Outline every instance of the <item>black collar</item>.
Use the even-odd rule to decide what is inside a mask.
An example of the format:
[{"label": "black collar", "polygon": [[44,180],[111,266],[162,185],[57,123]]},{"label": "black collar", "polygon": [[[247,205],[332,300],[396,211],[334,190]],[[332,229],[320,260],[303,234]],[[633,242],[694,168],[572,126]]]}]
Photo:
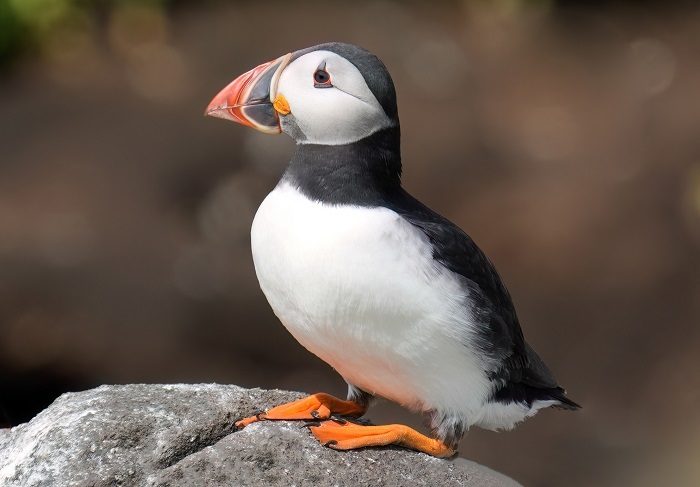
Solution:
[{"label": "black collar", "polygon": [[401,190],[400,130],[398,126],[381,130],[356,142],[342,145],[299,144],[281,181],[294,185],[309,198],[326,203],[365,206],[382,206]]}]

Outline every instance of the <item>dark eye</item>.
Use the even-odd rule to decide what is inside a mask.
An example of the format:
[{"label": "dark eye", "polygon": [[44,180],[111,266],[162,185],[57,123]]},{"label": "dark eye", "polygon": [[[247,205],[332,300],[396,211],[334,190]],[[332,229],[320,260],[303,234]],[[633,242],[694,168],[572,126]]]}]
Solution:
[{"label": "dark eye", "polygon": [[323,88],[332,87],[330,80],[330,74],[326,71],[325,67],[326,63],[324,62],[320,65],[319,65],[313,76],[314,80],[314,87],[319,88]]},{"label": "dark eye", "polygon": [[325,84],[329,82],[330,78],[329,74],[325,71],[323,71],[317,70],[314,74],[314,79],[315,83],[320,84]]}]

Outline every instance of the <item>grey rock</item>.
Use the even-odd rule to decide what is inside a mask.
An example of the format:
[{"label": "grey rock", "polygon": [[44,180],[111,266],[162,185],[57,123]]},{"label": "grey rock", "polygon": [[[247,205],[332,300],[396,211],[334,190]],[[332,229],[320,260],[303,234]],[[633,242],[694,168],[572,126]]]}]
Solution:
[{"label": "grey rock", "polygon": [[64,394],[31,421],[11,429],[0,429],[0,486],[306,486],[356,486],[373,485],[396,486],[477,486],[510,487],[520,484],[487,468],[464,459],[442,460],[397,447],[371,448],[346,452],[337,452],[321,446],[299,422],[259,422],[237,432],[233,424],[236,419],[304,396],[299,393],[275,390],[245,389],[235,386],[207,385],[134,385],[104,386],[84,392]]}]

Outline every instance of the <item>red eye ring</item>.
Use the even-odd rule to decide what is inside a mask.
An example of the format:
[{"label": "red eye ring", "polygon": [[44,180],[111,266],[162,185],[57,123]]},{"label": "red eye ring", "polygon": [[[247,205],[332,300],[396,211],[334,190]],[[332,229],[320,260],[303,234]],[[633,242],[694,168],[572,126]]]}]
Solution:
[{"label": "red eye ring", "polygon": [[313,76],[314,82],[314,87],[319,88],[325,88],[332,87],[330,76],[328,72],[325,68],[326,63],[324,62],[320,65],[319,65]]}]

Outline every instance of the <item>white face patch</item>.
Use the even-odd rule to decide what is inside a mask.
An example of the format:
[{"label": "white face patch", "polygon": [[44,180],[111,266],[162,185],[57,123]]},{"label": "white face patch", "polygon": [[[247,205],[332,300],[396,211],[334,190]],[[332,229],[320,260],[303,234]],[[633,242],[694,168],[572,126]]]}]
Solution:
[{"label": "white face patch", "polygon": [[[285,124],[285,119],[290,116],[303,135],[303,140],[297,137],[297,142],[330,145],[339,145],[354,142],[392,125],[392,121],[387,116],[358,69],[346,59],[332,52],[323,50],[308,53],[293,61],[282,71],[276,91],[284,96],[288,103],[291,111],[290,115],[281,115],[282,129],[290,135],[295,136],[289,129],[289,123]],[[314,86],[314,74],[324,62],[332,87],[319,88]]]}]

